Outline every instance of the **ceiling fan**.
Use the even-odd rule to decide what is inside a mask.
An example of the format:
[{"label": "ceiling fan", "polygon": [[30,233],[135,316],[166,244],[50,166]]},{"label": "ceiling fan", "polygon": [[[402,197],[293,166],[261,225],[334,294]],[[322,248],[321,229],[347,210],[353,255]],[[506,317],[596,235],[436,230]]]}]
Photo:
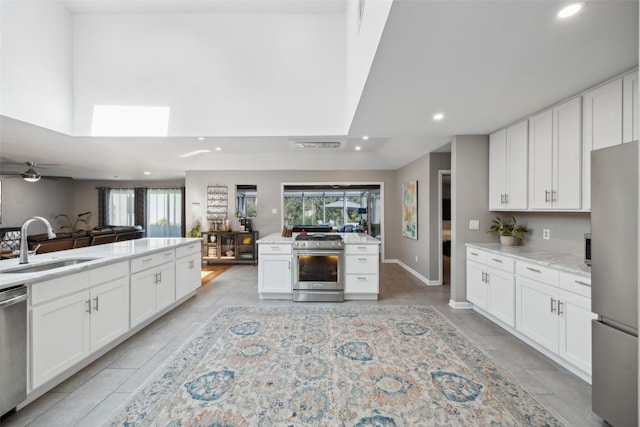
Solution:
[{"label": "ceiling fan", "polygon": [[45,176],[36,171],[35,168],[37,164],[33,162],[24,162],[29,168],[24,172],[10,172],[0,171],[0,175],[5,176],[9,178],[18,177],[22,177],[25,181],[30,182],[36,182],[42,179],[54,180],[65,179],[72,179],[68,177],[50,176]]}]

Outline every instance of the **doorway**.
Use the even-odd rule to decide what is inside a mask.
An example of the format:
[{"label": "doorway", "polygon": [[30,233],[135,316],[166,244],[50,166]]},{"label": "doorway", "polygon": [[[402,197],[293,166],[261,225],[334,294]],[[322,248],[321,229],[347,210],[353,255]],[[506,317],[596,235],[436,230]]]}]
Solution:
[{"label": "doorway", "polygon": [[450,284],[451,270],[451,195],[451,170],[440,170],[438,176],[439,230],[440,241],[439,250],[440,281],[442,285],[446,285]]}]

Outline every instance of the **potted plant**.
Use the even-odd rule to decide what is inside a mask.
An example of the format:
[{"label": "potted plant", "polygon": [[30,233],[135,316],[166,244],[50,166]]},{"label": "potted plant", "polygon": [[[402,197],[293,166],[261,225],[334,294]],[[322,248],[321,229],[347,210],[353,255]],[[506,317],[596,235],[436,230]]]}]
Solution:
[{"label": "potted plant", "polygon": [[497,216],[496,216],[488,230],[489,233],[500,235],[500,243],[503,245],[513,246],[518,244],[524,238],[523,233],[529,232],[527,225],[517,224],[515,217],[511,216],[509,219],[505,220]]},{"label": "potted plant", "polygon": [[196,223],[191,230],[187,232],[186,237],[197,238],[201,237],[200,227],[200,223]]}]

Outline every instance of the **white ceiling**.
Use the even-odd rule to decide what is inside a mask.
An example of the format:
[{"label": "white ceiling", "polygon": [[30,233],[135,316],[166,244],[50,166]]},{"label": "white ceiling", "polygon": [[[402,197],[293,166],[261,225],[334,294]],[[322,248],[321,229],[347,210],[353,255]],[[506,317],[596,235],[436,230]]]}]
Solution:
[{"label": "white ceiling", "polygon": [[[186,170],[277,169],[396,169],[431,151],[442,150],[454,135],[485,134],[582,91],[638,65],[638,1],[589,1],[582,13],[562,23],[555,16],[563,1],[445,1],[395,0],[368,79],[348,135],[306,138],[313,140],[340,140],[344,146],[336,151],[296,150],[292,143],[303,138],[207,138],[211,145],[221,147],[222,151],[186,158],[176,156],[202,147],[195,138],[138,138],[134,139],[71,137],[5,117],[1,121],[1,156],[3,161],[48,163],[57,165],[41,172],[80,179],[168,179],[183,177]],[[184,13],[233,9],[239,13],[255,10],[265,14],[271,4],[278,10],[294,5],[307,13],[343,13],[344,1],[214,1],[68,1],[70,9],[76,13]],[[439,110],[447,116],[437,124],[430,117]],[[368,142],[361,139],[361,135],[370,135]],[[150,170],[153,175],[142,175],[143,170]],[[362,145],[362,151],[353,150],[356,145]],[[11,166],[12,170],[21,171],[20,166]]]}]

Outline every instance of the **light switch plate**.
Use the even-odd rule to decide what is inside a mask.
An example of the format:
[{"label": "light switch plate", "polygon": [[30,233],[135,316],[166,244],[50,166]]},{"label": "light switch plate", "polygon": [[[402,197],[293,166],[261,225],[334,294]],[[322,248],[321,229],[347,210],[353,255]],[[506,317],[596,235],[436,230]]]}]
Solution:
[{"label": "light switch plate", "polygon": [[469,229],[472,230],[479,230],[479,220],[469,220]]},{"label": "light switch plate", "polygon": [[277,214],[277,208],[272,208],[272,214]]}]

